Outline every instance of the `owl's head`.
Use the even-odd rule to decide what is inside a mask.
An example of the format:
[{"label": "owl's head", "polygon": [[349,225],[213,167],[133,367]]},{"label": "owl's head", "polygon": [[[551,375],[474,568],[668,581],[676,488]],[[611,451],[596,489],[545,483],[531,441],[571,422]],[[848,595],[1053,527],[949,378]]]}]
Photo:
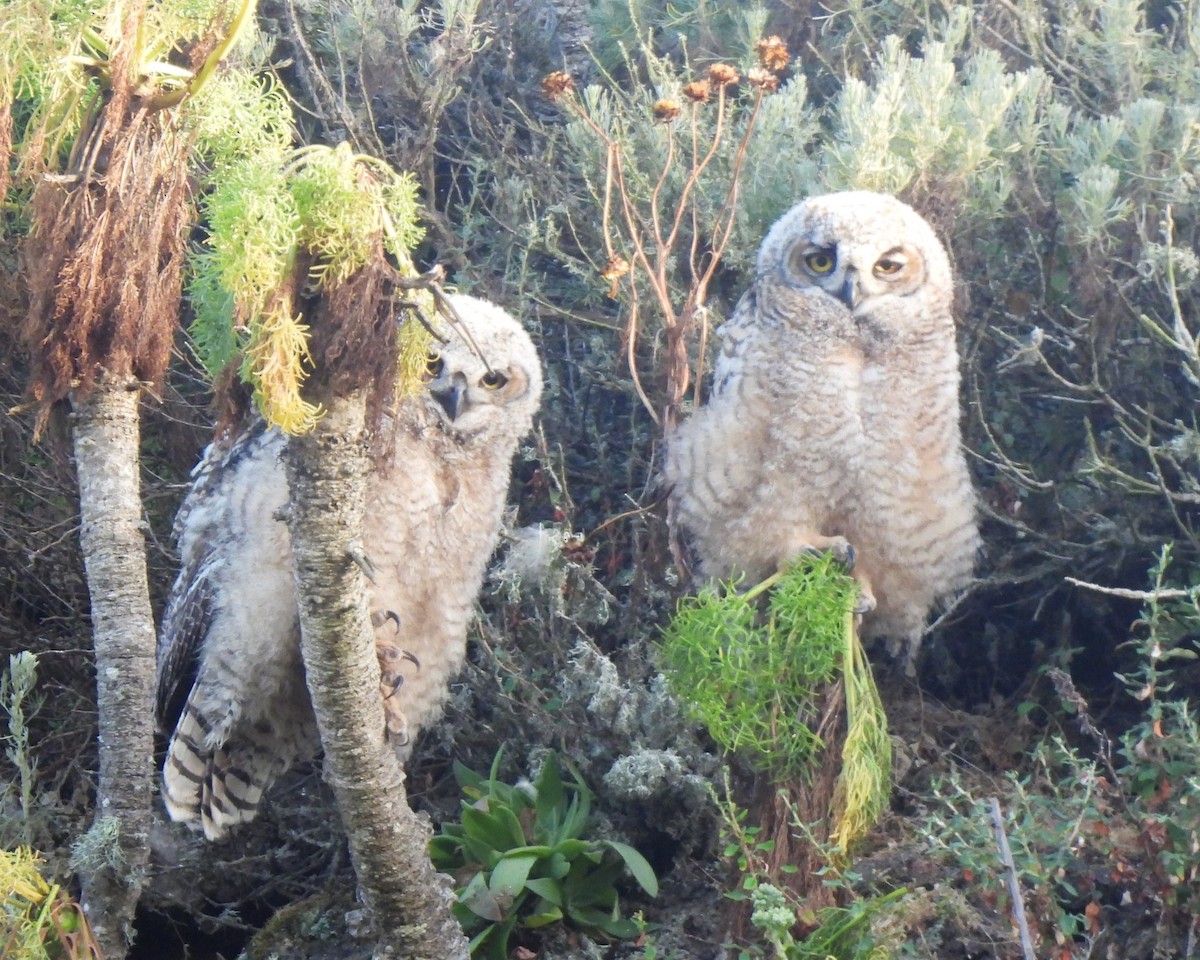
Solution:
[{"label": "owl's head", "polygon": [[938,307],[948,309],[953,286],[947,253],[927,222],[912,208],[891,196],[864,191],[853,191],[811,197],[791,209],[772,226],[759,251],[758,274],[776,279],[796,292],[822,290],[846,306],[856,317],[872,315],[888,302],[919,296],[922,308]]},{"label": "owl's head", "polygon": [[472,342],[445,320],[436,324],[435,331],[442,342],[435,342],[426,362],[427,409],[451,434],[463,441],[516,440],[528,433],[540,402],[543,381],[540,361],[530,336],[513,317],[492,303],[458,293],[448,298]]}]

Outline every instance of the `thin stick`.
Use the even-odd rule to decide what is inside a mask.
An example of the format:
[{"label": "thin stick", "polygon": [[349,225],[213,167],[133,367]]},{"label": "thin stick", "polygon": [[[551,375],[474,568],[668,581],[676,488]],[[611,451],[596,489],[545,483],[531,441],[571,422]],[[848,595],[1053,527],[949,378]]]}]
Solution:
[{"label": "thin stick", "polygon": [[1037,960],[1033,947],[1026,917],[1023,897],[1003,822],[1003,817],[998,800],[994,798],[989,798],[990,816],[997,844],[1001,854],[1001,861],[1006,869],[1014,919],[1018,927],[1023,953],[1025,960]]},{"label": "thin stick", "polygon": [[1069,576],[1064,578],[1065,581],[1079,587],[1101,593],[1126,599],[1136,600],[1145,602],[1168,599],[1194,599],[1197,595],[1197,588],[1182,589],[1176,588],[1157,589],[1152,591],[1146,591],[1104,586],[1081,580]]}]

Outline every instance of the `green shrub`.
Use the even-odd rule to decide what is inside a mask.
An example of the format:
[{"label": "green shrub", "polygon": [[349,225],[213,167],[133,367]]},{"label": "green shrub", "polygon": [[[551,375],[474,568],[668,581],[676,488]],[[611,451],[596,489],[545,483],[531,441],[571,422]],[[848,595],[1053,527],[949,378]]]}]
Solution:
[{"label": "green shrub", "polygon": [[[1140,716],[1122,735],[1119,757],[1068,674],[1054,667],[1047,671],[1068,717],[1074,717],[1093,749],[1073,746],[1057,734],[1035,748],[1030,769],[1009,773],[996,788],[1006,815],[1005,828],[1029,912],[1046,945],[1087,932],[1090,922],[1082,911],[1100,883],[1117,882],[1130,897],[1160,902],[1167,918],[1179,912],[1191,917],[1200,902],[1200,869],[1194,853],[1200,846],[1200,729],[1186,696],[1174,694],[1179,667],[1196,659],[1195,638],[1200,632],[1200,587],[1172,587],[1165,576],[1170,549],[1165,547],[1151,573],[1153,590],[1140,593],[1146,604],[1128,645],[1136,654],[1135,668],[1119,677],[1129,696],[1140,704]],[[933,784],[922,831],[934,855],[955,867],[974,890],[1008,904],[1008,893],[989,820],[989,798],[959,775]]]},{"label": "green shrub", "polygon": [[[825,699],[832,685],[841,681],[847,722],[840,775],[831,815],[837,819],[834,841],[843,851],[865,834],[885,809],[890,787],[891,748],[884,711],[853,620],[858,587],[832,555],[803,556],[786,570],[741,593],[733,583],[705,586],[698,596],[682,599],[662,638],[661,662],[670,687],[688,714],[703,724],[722,749],[741,755],[778,784],[809,777],[824,745],[814,725],[824,721]],[[765,610],[758,602],[766,592]]]},{"label": "green shrub", "polygon": [[823,688],[837,677],[845,645],[846,616],[857,595],[857,587],[831,556],[801,558],[770,591],[765,614],[760,615],[759,588],[740,592],[736,583],[706,585],[697,596],[683,598],[663,635],[660,660],[671,689],[692,718],[701,722],[724,751],[738,753],[780,782],[804,775],[821,743],[813,729],[814,711]]},{"label": "green shrub", "polygon": [[496,778],[502,756],[498,752],[487,779],[456,763],[454,772],[464,792],[461,823],[446,823],[430,843],[430,853],[437,869],[453,874],[461,884],[454,912],[471,936],[472,954],[499,960],[508,958],[510,936],[517,927],[533,930],[559,921],[600,937],[631,938],[640,932],[636,921],[622,916],[615,882],[627,871],[648,895],[657,896],[657,879],[647,860],[630,845],[611,840],[585,839],[590,817],[591,791],[570,766],[571,780],[564,784],[557,754],[548,754],[535,783],[506,784]]}]

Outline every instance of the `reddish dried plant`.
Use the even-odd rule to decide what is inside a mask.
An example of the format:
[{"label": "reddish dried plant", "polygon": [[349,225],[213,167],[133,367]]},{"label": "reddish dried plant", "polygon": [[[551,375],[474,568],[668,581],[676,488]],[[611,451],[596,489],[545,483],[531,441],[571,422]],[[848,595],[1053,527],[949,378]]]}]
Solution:
[{"label": "reddish dried plant", "polygon": [[[729,92],[742,80],[737,70],[728,64],[712,64],[704,77],[682,86],[681,99],[661,98],[651,106],[652,118],[665,128],[666,157],[649,196],[636,196],[625,173],[627,146],[604,130],[573,95],[572,79],[562,72],[549,75],[543,82],[543,91],[580,118],[603,144],[606,164],[602,208],[605,263],[600,276],[610,284],[609,295],[615,298],[626,276],[628,305],[622,343],[633,382],[645,408],[665,432],[677,421],[679,408],[694,382],[698,401],[698,378],[693,376],[691,356],[703,357],[707,338],[707,294],[721,258],[732,236],[742,168],[763,98],[778,88],[778,78],[770,71],[787,65],[787,49],[777,37],[768,37],[756,45],[762,65],[747,76],[754,96],[735,154],[723,203],[711,221],[702,223],[697,200],[698,185],[728,135]],[[662,324],[665,348],[660,365],[662,385],[655,403],[645,388],[638,363],[638,345],[643,332],[641,290],[648,288]],[[668,210],[663,191],[681,156],[685,167],[682,188]],[[678,291],[672,269],[686,241],[687,289]],[[676,120],[688,110],[690,143],[681,150],[677,141]],[[700,111],[713,102],[716,113],[711,132],[701,135]]]},{"label": "reddish dried plant", "polygon": [[188,146],[168,111],[153,109],[137,88],[131,59],[141,18],[130,14],[112,60],[110,96],[99,103],[80,133],[65,173],[40,177],[30,202],[31,229],[24,250],[24,267],[28,277],[31,305],[21,331],[32,364],[30,391],[39,411],[39,429],[53,403],[73,393],[88,393],[103,372],[118,378],[133,377],[154,387],[162,382],[169,359],[182,295],[182,272],[191,207],[187,170]]}]

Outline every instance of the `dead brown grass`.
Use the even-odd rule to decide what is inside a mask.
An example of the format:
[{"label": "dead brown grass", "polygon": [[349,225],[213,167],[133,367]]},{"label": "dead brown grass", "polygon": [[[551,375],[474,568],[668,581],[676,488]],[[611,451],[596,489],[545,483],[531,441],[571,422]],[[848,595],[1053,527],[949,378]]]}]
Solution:
[{"label": "dead brown grass", "polygon": [[30,310],[20,332],[32,363],[30,392],[39,409],[38,425],[43,427],[49,406],[75,392],[91,390],[100,372],[136,377],[153,388],[160,384],[167,368],[182,292],[182,271],[191,206],[187,167],[187,142],[168,111],[151,110],[147,95],[140,94],[128,59],[139,17],[128,18],[126,35],[111,66],[112,85],[88,118],[63,175],[41,174],[30,202],[31,230],[24,249],[24,266],[30,293]]}]

